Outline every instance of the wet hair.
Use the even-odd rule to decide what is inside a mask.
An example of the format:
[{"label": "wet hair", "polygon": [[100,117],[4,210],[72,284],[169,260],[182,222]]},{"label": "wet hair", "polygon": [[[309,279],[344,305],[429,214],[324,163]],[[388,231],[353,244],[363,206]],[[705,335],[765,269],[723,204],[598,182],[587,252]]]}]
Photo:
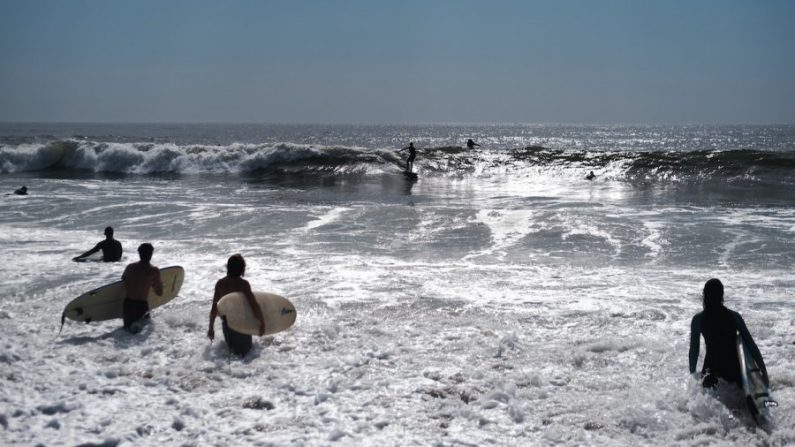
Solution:
[{"label": "wet hair", "polygon": [[723,305],[724,288],[720,280],[713,278],[706,282],[703,291],[703,306],[705,311],[713,311],[722,307]]},{"label": "wet hair", "polygon": [[228,259],[227,266],[227,276],[234,277],[241,277],[245,272],[246,262],[241,254],[234,254]]},{"label": "wet hair", "polygon": [[109,226],[105,228],[104,233],[107,237],[108,236],[112,237],[114,233],[113,227]]},{"label": "wet hair", "polygon": [[138,247],[138,251],[141,261],[149,262],[152,257],[154,249],[150,243],[143,243]]}]

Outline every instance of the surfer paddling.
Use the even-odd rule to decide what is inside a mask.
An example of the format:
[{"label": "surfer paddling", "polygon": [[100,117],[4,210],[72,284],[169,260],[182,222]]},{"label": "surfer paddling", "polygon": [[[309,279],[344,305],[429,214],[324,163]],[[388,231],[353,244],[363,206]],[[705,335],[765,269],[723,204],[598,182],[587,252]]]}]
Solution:
[{"label": "surfer paddling", "polygon": [[[241,292],[246,298],[254,314],[260,322],[259,329],[259,336],[265,335],[265,323],[261,308],[257,303],[248,281],[242,278],[246,266],[244,258],[239,254],[234,254],[227,261],[227,275],[216,282],[209,320],[208,338],[212,341],[215,337],[214,328],[214,323],[218,313],[218,301],[225,295],[236,292]],[[226,317],[222,316],[222,327],[225,340],[231,351],[241,357],[246,355],[252,347],[252,336],[235,331],[227,325]]]},{"label": "surfer paddling", "polygon": [[101,250],[103,254],[102,261],[105,262],[116,262],[120,261],[122,254],[122,247],[121,243],[113,238],[114,232],[112,227],[109,226],[105,228],[104,232],[106,239],[96,244],[96,246],[84,253],[76,257],[72,258],[73,261],[80,262],[85,258]]},{"label": "surfer paddling", "polygon": [[143,243],[138,248],[140,261],[128,265],[123,272],[122,279],[125,289],[125,298],[123,302],[122,313],[125,328],[134,334],[140,331],[142,322],[147,318],[149,313],[148,296],[151,288],[159,296],[163,296],[163,287],[159,269],[150,263],[154,249],[150,243]]},{"label": "surfer paddling", "polygon": [[743,343],[749,350],[752,358],[759,366],[765,386],[769,386],[769,381],[765,365],[761,354],[740,314],[725,307],[723,303],[724,288],[721,282],[714,278],[707,281],[703,290],[703,306],[704,310],[693,317],[691,324],[689,359],[689,369],[691,374],[695,374],[699,354],[700,338],[703,334],[706,346],[706,352],[702,369],[703,380],[702,385],[706,387],[716,387],[719,378],[729,382],[733,382],[740,386],[741,380],[740,362],[736,345],[736,335],[739,331]]}]

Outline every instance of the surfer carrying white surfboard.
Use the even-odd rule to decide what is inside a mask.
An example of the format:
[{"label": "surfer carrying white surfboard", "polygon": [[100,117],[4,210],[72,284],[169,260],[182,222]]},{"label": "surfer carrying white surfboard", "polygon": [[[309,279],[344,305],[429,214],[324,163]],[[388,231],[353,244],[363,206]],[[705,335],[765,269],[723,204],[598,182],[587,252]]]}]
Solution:
[{"label": "surfer carrying white surfboard", "polygon": [[[265,324],[262,310],[258,304],[248,281],[242,278],[245,273],[245,261],[241,254],[234,254],[227,261],[227,275],[216,282],[209,320],[208,338],[212,341],[215,337],[214,328],[214,323],[218,313],[218,301],[225,295],[236,292],[240,292],[244,294],[254,314],[260,322],[259,333],[260,337],[265,334]],[[227,324],[226,317],[222,317],[222,327],[225,340],[231,351],[241,357],[246,355],[252,347],[252,336],[235,331]]]},{"label": "surfer carrying white surfboard", "polygon": [[701,384],[705,387],[716,387],[719,378],[729,382],[733,382],[741,387],[741,377],[740,364],[736,344],[736,334],[739,333],[745,346],[749,349],[751,356],[761,371],[765,385],[769,385],[766,368],[761,354],[740,314],[725,307],[723,303],[724,288],[719,280],[713,278],[706,282],[703,292],[703,311],[694,316],[691,323],[689,362],[690,373],[695,374],[698,360],[700,344],[700,336],[704,336],[706,351],[702,372],[703,380]]},{"label": "surfer carrying white surfboard", "polygon": [[101,250],[103,254],[102,261],[105,262],[116,262],[120,261],[122,254],[122,247],[121,243],[113,238],[114,232],[112,227],[109,226],[105,228],[104,232],[106,239],[99,242],[93,248],[82,254],[76,257],[72,258],[72,260],[78,262],[82,261],[87,257]]},{"label": "surfer carrying white surfboard", "polygon": [[142,322],[147,318],[149,313],[148,296],[151,288],[159,296],[163,296],[163,287],[159,269],[150,263],[154,249],[150,243],[144,243],[139,246],[138,250],[140,261],[128,265],[123,272],[122,279],[125,289],[125,298],[123,302],[122,316],[125,328],[131,332],[136,333],[140,331]]}]

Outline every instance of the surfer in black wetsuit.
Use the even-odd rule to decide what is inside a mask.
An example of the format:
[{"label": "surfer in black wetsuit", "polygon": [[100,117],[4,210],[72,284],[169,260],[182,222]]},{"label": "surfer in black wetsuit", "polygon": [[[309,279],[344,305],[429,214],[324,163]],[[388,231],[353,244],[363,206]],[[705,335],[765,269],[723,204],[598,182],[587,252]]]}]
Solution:
[{"label": "surfer in black wetsuit", "polygon": [[588,180],[593,180],[596,176],[593,171],[590,171],[589,174],[586,175],[585,179]]},{"label": "surfer in black wetsuit", "polygon": [[121,243],[113,238],[114,231],[112,227],[109,226],[105,228],[104,232],[106,239],[98,243],[95,247],[84,253],[72,259],[74,261],[80,262],[86,257],[100,250],[103,252],[102,262],[117,262],[121,260],[122,252],[122,247]]},{"label": "surfer in black wetsuit", "polygon": [[473,139],[468,139],[466,143],[467,148],[470,149],[474,149],[475,146],[480,147],[480,145],[474,142]]},{"label": "surfer in black wetsuit", "polygon": [[27,195],[27,187],[23,185],[21,188],[15,190],[13,194],[18,195]]},{"label": "surfer in black wetsuit", "polygon": [[[209,329],[207,335],[211,341],[215,338],[214,327],[215,319],[218,315],[217,302],[225,295],[235,292],[240,292],[244,294],[254,314],[260,322],[259,335],[265,335],[265,323],[261,308],[257,303],[248,281],[242,278],[246,266],[244,258],[239,254],[234,254],[227,261],[227,275],[216,283],[209,319]],[[226,317],[222,316],[222,328],[225,340],[231,351],[241,357],[246,355],[252,347],[252,336],[235,331],[227,324]]]},{"label": "surfer in black wetsuit", "polygon": [[740,369],[736,341],[736,335],[738,331],[745,345],[755,362],[759,365],[765,384],[769,384],[766,368],[760,352],[740,314],[727,308],[723,304],[723,284],[717,279],[711,279],[704,285],[703,296],[703,311],[694,316],[691,323],[689,358],[689,369],[691,374],[695,374],[699,354],[700,342],[700,336],[703,335],[706,347],[706,352],[702,369],[703,380],[702,385],[706,387],[716,387],[719,378],[741,385]]},{"label": "surfer in black wetsuit", "polygon": [[413,142],[410,142],[409,146],[399,150],[401,151],[409,149],[409,156],[406,162],[406,173],[412,173],[413,169],[413,163],[416,157],[416,150],[414,146]]}]

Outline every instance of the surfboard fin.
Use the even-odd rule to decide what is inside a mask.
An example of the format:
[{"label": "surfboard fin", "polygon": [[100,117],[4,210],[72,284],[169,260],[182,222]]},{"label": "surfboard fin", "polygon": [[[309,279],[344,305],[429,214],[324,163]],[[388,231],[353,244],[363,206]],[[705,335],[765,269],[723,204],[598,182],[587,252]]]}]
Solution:
[{"label": "surfboard fin", "polygon": [[56,335],[56,339],[61,334],[65,321],[65,312],[62,313],[61,323],[58,334]]}]

